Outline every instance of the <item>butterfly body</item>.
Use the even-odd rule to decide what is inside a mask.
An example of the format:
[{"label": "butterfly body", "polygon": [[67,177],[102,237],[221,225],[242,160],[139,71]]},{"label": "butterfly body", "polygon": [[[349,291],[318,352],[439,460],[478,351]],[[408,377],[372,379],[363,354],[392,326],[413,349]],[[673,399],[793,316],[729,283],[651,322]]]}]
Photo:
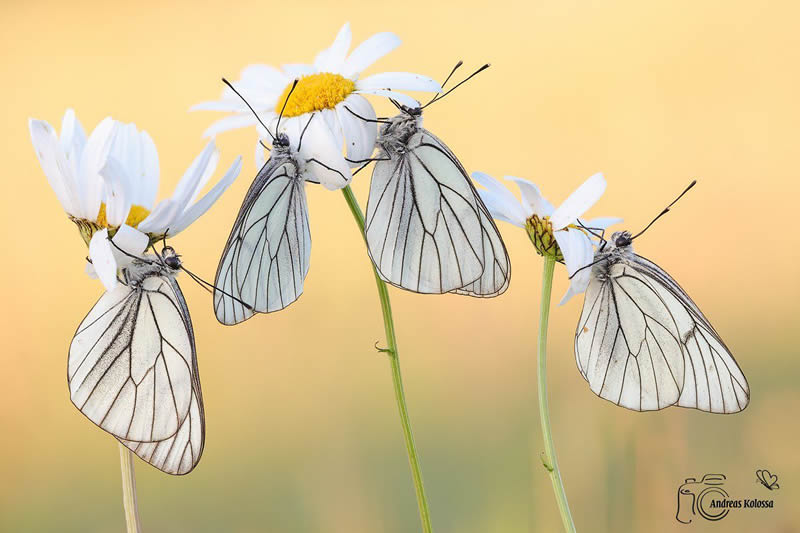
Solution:
[{"label": "butterfly body", "polygon": [[719,335],[696,304],[672,277],[654,263],[634,252],[630,232],[617,232],[596,253],[582,313],[576,330],[575,343],[576,362],[581,373],[596,394],[618,405],[637,411],[656,410],[675,405],[717,413],[733,413],[743,410],[749,402],[749,387],[743,373]]},{"label": "butterfly body", "polygon": [[141,458],[168,474],[186,474],[194,468],[202,455],[205,434],[203,405],[192,324],[188,309],[175,277],[180,267],[180,258],[167,246],[161,256],[149,255],[135,260],[123,270],[123,280],[113,289],[104,293],[79,326],[70,346],[68,364],[68,382],[72,402],[87,418],[112,435]]}]

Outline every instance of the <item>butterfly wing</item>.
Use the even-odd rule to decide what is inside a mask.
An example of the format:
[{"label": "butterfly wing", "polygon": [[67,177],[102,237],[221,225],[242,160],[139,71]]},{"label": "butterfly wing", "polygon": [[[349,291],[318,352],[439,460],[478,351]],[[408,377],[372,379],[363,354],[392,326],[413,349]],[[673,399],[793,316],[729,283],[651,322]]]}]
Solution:
[{"label": "butterfly wing", "polygon": [[[383,279],[396,286],[420,293],[444,293],[470,286],[484,274],[484,235],[496,230],[490,220],[484,220],[480,201],[464,169],[449,149],[431,133],[421,129],[409,137],[404,152],[392,154],[391,160],[377,162],[374,168],[368,201],[365,232],[370,256]],[[480,283],[476,290],[485,290]]]},{"label": "butterfly wing", "polygon": [[580,371],[596,394],[623,407],[639,411],[660,409],[672,405],[694,408],[715,413],[735,413],[745,408],[749,400],[749,390],[745,377],[727,348],[694,302],[664,270],[642,257],[633,254],[633,258],[610,265],[607,278],[601,279],[594,275],[587,289],[584,306],[575,337],[576,360]]},{"label": "butterfly wing", "polygon": [[214,292],[214,305],[217,318],[222,324],[236,324],[250,318],[255,312],[266,313],[281,310],[296,300],[302,294],[304,281],[309,269],[311,241],[304,181],[298,174],[296,165],[289,155],[271,158],[260,171],[245,198],[222,255],[217,272],[215,285],[220,289]]},{"label": "butterfly wing", "polygon": [[[68,380],[72,402],[81,412],[101,428],[110,433],[142,458],[167,473],[182,474],[192,470],[199,460],[204,442],[204,417],[193,330],[186,305],[176,281],[168,275],[153,275],[144,279],[138,289],[121,284],[101,297],[80,325],[71,343],[68,362]],[[162,454],[143,453],[145,449],[161,447]]]}]

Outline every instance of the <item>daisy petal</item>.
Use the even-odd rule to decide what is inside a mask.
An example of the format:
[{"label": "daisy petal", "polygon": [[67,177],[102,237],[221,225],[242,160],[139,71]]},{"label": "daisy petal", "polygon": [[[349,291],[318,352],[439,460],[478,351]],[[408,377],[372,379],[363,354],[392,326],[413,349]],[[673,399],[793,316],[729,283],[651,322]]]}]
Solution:
[{"label": "daisy petal", "polygon": [[554,229],[561,229],[572,223],[600,199],[606,188],[606,181],[601,173],[597,173],[589,178],[571,194],[553,213],[551,220]]},{"label": "daisy petal", "polygon": [[323,120],[316,118],[309,122],[301,148],[300,155],[305,162],[307,170],[311,175],[312,180],[320,183],[330,190],[340,189],[347,185],[352,178],[350,169],[341,152],[341,145],[337,145],[333,135]]},{"label": "daisy petal", "polygon": [[235,115],[223,118],[213,123],[203,134],[204,137],[213,137],[222,132],[249,126],[257,123],[256,117],[248,111],[248,113]]},{"label": "daisy petal", "polygon": [[587,228],[604,230],[613,225],[623,222],[623,218],[611,217],[598,217],[582,222]]},{"label": "daisy petal", "polygon": [[540,216],[552,216],[554,209],[551,203],[542,196],[538,187],[533,183],[528,180],[511,176],[504,176],[505,179],[515,182],[520,190],[523,200],[523,204],[527,204],[531,213]]},{"label": "daisy petal", "polygon": [[29,119],[29,126],[31,138],[37,157],[44,172],[59,201],[66,212],[74,216],[82,216],[83,214],[74,176],[72,175],[58,139],[53,129],[47,122],[33,119]]},{"label": "daisy petal", "polygon": [[[149,245],[149,237],[140,231],[126,224],[122,224],[118,229],[112,239],[115,245],[126,253],[139,257],[143,254]],[[123,263],[118,257],[117,259],[118,266]]]},{"label": "daisy petal", "polygon": [[116,286],[118,282],[117,277],[117,268],[111,244],[108,240],[108,230],[105,228],[94,233],[89,244],[89,253],[92,264],[97,275],[107,290],[113,290]]},{"label": "daisy petal", "polygon": [[160,177],[160,168],[158,154],[155,144],[148,133],[143,130],[140,134],[140,140],[142,163],[142,191],[139,197],[140,205],[149,209],[153,208],[157,194]]},{"label": "daisy petal", "polygon": [[382,89],[369,89],[365,90],[358,90],[353,92],[357,94],[369,94],[386,97],[394,100],[410,108],[416,108],[420,106],[420,103],[415,99],[403,93]]},{"label": "daisy petal", "polygon": [[352,36],[349,23],[345,23],[338,33],[332,45],[327,49],[320,52],[314,62],[314,66],[318,72],[337,72],[341,69],[351,44]]},{"label": "daisy petal", "polygon": [[90,220],[95,220],[99,212],[106,184],[100,174],[100,170],[105,164],[112,150],[113,144],[121,124],[107,117],[94,129],[87,140],[86,146],[82,154],[80,164],[80,171],[78,175],[79,190],[83,200],[82,206],[83,218]]},{"label": "daisy petal", "polygon": [[346,78],[355,79],[360,73],[371,65],[376,61],[396,48],[401,44],[401,40],[394,34],[389,32],[383,32],[372,36],[358,46],[346,59],[339,73]]},{"label": "daisy petal", "polygon": [[[342,103],[336,106],[336,112],[346,141],[347,157],[353,161],[362,161],[369,158],[374,150],[377,134],[377,123],[363,120],[355,115],[374,121],[376,117],[374,110],[367,100],[359,95],[351,95]],[[354,166],[362,163],[349,163]]]},{"label": "daisy petal", "polygon": [[283,71],[287,74],[290,79],[294,79],[316,73],[315,69],[312,65],[302,64],[282,64],[281,67]]},{"label": "daisy petal", "polygon": [[191,199],[196,196],[198,191],[212,161],[216,164],[216,160],[218,156],[214,140],[212,139],[206,146],[199,156],[196,157],[179,182],[172,196],[172,201],[177,207],[179,213],[182,213],[190,203]]},{"label": "daisy petal", "polygon": [[570,281],[570,287],[558,305],[566,303],[573,295],[582,293],[586,290],[591,276],[591,268],[586,268],[594,259],[592,241],[580,230],[570,229],[566,231],[554,231],[554,235],[563,255]]},{"label": "daisy petal", "polygon": [[122,225],[126,220],[130,210],[133,184],[124,167],[116,158],[110,156],[107,160],[104,166],[100,169],[99,174],[104,178],[105,188],[106,217],[109,225],[116,226]]},{"label": "daisy petal", "polygon": [[170,224],[179,216],[180,212],[176,203],[170,199],[160,201],[151,212],[137,227],[141,232],[159,234],[170,228]]},{"label": "daisy petal", "polygon": [[[288,79],[286,75],[276,68],[269,65],[261,64],[252,64],[245,67],[240,74],[240,82],[245,85],[255,87],[259,87],[271,92],[278,92],[283,90],[290,80]],[[225,88],[226,94],[235,95],[227,85]]]},{"label": "daisy petal", "polygon": [[198,201],[189,207],[175,222],[169,229],[169,235],[172,236],[182,231],[190,225],[206,212],[219,198],[238,176],[241,170],[242,164],[242,159],[240,155],[219,182],[204,196]]},{"label": "daisy petal", "polygon": [[417,74],[405,72],[385,72],[370,76],[362,80],[356,81],[356,89],[361,90],[378,89],[436,92],[442,92],[440,84],[433,79]]},{"label": "daisy petal", "polygon": [[490,175],[480,172],[472,172],[472,178],[486,189],[479,189],[478,191],[485,204],[494,218],[508,222],[521,227],[525,227],[526,220],[532,214],[526,212],[523,206],[511,192],[497,180]]},{"label": "daisy petal", "polygon": [[82,153],[86,143],[86,135],[80,122],[75,115],[74,110],[70,108],[66,111],[62,120],[62,125],[60,141],[65,154],[73,167],[73,175],[77,175],[77,167],[79,161],[70,159]]}]

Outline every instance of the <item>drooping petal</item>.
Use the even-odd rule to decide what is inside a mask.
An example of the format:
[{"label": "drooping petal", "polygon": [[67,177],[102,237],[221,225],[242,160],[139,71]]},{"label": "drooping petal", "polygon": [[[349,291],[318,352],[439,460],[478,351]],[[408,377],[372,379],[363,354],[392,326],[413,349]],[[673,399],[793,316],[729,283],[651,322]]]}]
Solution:
[{"label": "drooping petal", "polygon": [[591,276],[591,269],[587,267],[593,262],[593,246],[591,240],[579,229],[570,228],[566,231],[562,230],[554,231],[554,235],[564,258],[570,282],[570,287],[558,305],[564,305],[573,295],[582,293],[586,290]]},{"label": "drooping petal", "polygon": [[377,134],[376,116],[374,110],[367,100],[359,95],[350,95],[345,101],[336,106],[336,111],[345,139],[348,159],[355,161],[351,165],[361,165],[358,162],[369,158],[374,150]]},{"label": "drooping petal", "polygon": [[226,117],[216,121],[204,131],[203,136],[206,137],[213,137],[222,132],[245,127],[253,125],[257,123],[256,117],[248,110],[247,113],[239,114]]},{"label": "drooping petal", "polygon": [[116,286],[118,282],[117,277],[117,267],[111,244],[108,239],[108,230],[105,228],[94,233],[89,244],[89,255],[93,265],[95,272],[107,290],[113,290]]},{"label": "drooping petal", "polygon": [[339,73],[343,76],[354,80],[360,73],[371,65],[376,61],[396,48],[401,44],[401,40],[395,34],[388,32],[383,32],[372,36],[360,44],[346,59]]},{"label": "drooping petal", "polygon": [[235,180],[241,171],[242,163],[242,159],[240,155],[219,182],[205,195],[198,201],[192,205],[180,215],[174,223],[169,229],[169,235],[172,236],[184,230],[206,212],[219,198]]},{"label": "drooping petal", "polygon": [[343,64],[351,44],[352,36],[349,23],[345,23],[339,31],[332,45],[328,48],[319,53],[314,62],[314,66],[318,72],[327,72],[338,73]]},{"label": "drooping petal", "polygon": [[341,145],[336,143],[333,135],[325,123],[320,117],[316,117],[308,123],[299,154],[300,158],[304,161],[306,169],[311,175],[311,180],[321,183],[330,190],[340,189],[347,185],[352,178],[350,169],[341,152]]},{"label": "drooping petal", "polygon": [[357,94],[369,94],[386,97],[394,100],[410,108],[415,108],[420,106],[420,103],[415,99],[403,93],[382,89],[368,89],[362,90],[353,91]]},{"label": "drooping petal", "polygon": [[104,196],[106,207],[106,218],[110,226],[120,226],[126,221],[132,204],[133,185],[131,179],[123,165],[114,156],[109,156],[104,166],[100,169],[99,173],[103,178],[105,183]]},{"label": "drooping petal", "polygon": [[494,218],[508,222],[521,227],[525,227],[526,220],[532,213],[527,212],[518,199],[504,186],[499,181],[487,174],[480,172],[472,172],[472,178],[486,189],[477,190],[490,212]]},{"label": "drooping petal", "polygon": [[170,229],[170,223],[174,221],[180,214],[179,207],[172,199],[166,199],[159,202],[146,218],[142,222],[138,224],[137,228],[141,231],[146,233],[161,234],[166,230]]},{"label": "drooping petal", "polygon": [[177,206],[179,214],[183,212],[189,204],[190,201],[197,193],[198,188],[217,150],[213,138],[206,146],[202,152],[196,157],[179,182],[171,198],[173,203]]},{"label": "drooping petal", "polygon": [[[150,238],[144,233],[126,224],[122,224],[118,229],[112,239],[114,243],[122,252],[115,249],[114,252],[122,254],[126,254],[141,257],[149,245]],[[117,257],[116,261],[119,268],[126,262]]]},{"label": "drooping petal", "polygon": [[504,178],[515,182],[520,190],[523,200],[523,204],[528,206],[530,214],[536,214],[541,217],[546,216],[551,216],[554,211],[553,205],[541,195],[539,188],[533,183],[528,180],[511,176],[504,176]]},{"label": "drooping petal", "polygon": [[48,180],[64,210],[71,215],[81,217],[83,213],[75,178],[71,173],[70,167],[65,157],[60,143],[53,129],[47,122],[29,118],[29,127],[32,143],[41,166]]},{"label": "drooping petal", "polygon": [[432,92],[441,92],[442,88],[438,82],[428,77],[417,74],[406,72],[385,72],[370,76],[356,82],[356,90],[381,89]]},{"label": "drooping petal", "polygon": [[553,213],[551,220],[554,230],[562,229],[572,223],[600,199],[606,188],[606,181],[601,173],[597,173],[589,178],[570,195]]},{"label": "drooping petal", "polygon": [[[319,113],[333,136],[334,142],[341,148],[344,144],[345,140],[340,121],[339,121],[335,110],[331,109],[322,109]],[[296,119],[301,121],[301,118]]]}]

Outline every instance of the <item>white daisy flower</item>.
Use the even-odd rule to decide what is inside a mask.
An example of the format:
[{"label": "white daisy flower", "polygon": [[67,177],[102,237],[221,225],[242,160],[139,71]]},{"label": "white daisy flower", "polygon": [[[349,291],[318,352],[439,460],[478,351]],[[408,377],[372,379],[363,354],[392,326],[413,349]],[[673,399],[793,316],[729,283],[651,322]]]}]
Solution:
[{"label": "white daisy flower", "polygon": [[[368,159],[373,151],[377,134],[375,110],[363,95],[380,95],[412,107],[419,105],[416,100],[398,91],[441,92],[440,84],[428,77],[406,72],[385,72],[359,79],[361,73],[376,61],[396,48],[401,42],[397,36],[388,32],[375,34],[357,47],[348,55],[351,42],[350,24],[345,24],[340,30],[332,45],[318,54],[312,65],[293,64],[284,66],[280,69],[265,65],[250,65],[242,71],[241,78],[233,84],[273,132],[280,110],[284,109],[281,124],[295,130],[300,128],[292,122],[306,124],[311,113],[319,112],[332,137],[331,141],[338,147],[345,145],[348,160],[355,162]],[[257,119],[232,89],[226,87],[220,100],[198,104],[191,110],[211,110],[235,113],[216,122],[204,133],[207,137],[224,131],[256,124]],[[298,84],[291,90],[296,79]]]},{"label": "white daisy flower", "polygon": [[621,222],[619,218],[603,217],[586,220],[579,218],[600,199],[606,188],[606,182],[602,174],[598,173],[590,177],[557,208],[544,198],[536,185],[527,180],[509,176],[504,177],[516,183],[521,193],[521,200],[517,199],[504,185],[489,175],[475,171],[471,177],[487,189],[478,191],[493,217],[526,229],[539,254],[552,256],[565,263],[571,280],[569,289],[558,305],[563,305],[574,295],[586,291],[590,278],[590,269],[585,267],[592,263],[594,258],[593,235],[605,230],[608,226]]},{"label": "white daisy flower", "polygon": [[[237,159],[223,177],[205,196],[197,200],[198,195],[215,171],[219,156],[213,139],[185,172],[172,197],[154,205],[159,182],[159,167],[157,149],[146,131],[139,131],[134,124],[123,124],[108,117],[99,124],[87,139],[83,129],[71,108],[64,115],[60,139],[52,126],[45,121],[29,119],[32,142],[44,172],[69,218],[76,223],[89,249],[91,264],[86,270],[91,274],[96,273],[108,290],[114,288],[117,282],[117,271],[129,261],[128,254],[140,256],[150,244],[166,236],[173,236],[184,229],[206,212],[236,178],[241,168],[241,156]],[[112,235],[113,245],[108,240]]]}]

